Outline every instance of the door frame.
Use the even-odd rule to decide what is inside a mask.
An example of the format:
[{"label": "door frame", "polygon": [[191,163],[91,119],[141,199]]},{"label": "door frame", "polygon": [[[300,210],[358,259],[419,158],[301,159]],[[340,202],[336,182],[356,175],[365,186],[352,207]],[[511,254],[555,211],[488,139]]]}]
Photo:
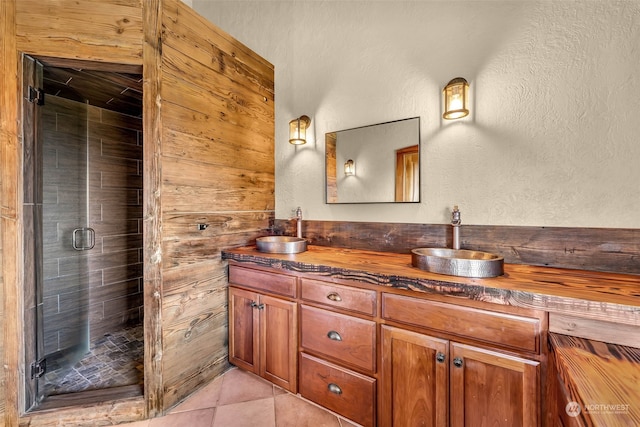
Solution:
[{"label": "door frame", "polygon": [[[3,144],[2,168],[4,172],[0,183],[2,187],[2,276],[4,288],[4,338],[5,372],[5,422],[13,426],[19,418],[37,416],[37,409],[28,413],[25,406],[28,391],[26,385],[30,367],[25,364],[27,355],[26,310],[25,299],[33,297],[25,292],[26,279],[24,271],[25,231],[23,196],[24,189],[23,162],[25,146],[24,123],[22,115],[25,99],[22,92],[23,70],[22,58],[25,52],[18,52],[16,60],[18,75],[16,82],[16,139],[11,143]],[[160,183],[158,169],[160,161],[160,110],[155,101],[159,90],[159,74],[153,71],[153,84],[148,84],[149,80],[142,65],[104,63],[100,62],[48,57],[30,53],[30,56],[51,66],[62,67],[80,67],[100,71],[117,71],[142,75],[144,80],[143,101],[143,138],[147,143],[143,144],[143,196],[144,294],[144,392],[142,409],[138,411],[136,402],[132,402],[131,421],[155,417],[161,414],[163,406],[161,359],[157,355],[162,353],[161,302],[158,291],[162,282],[161,265],[156,255],[160,245]],[[114,410],[109,402],[93,408],[77,406],[77,409],[67,408],[80,413],[90,412],[102,418],[107,412]],[[13,203],[4,203],[6,195],[14,195]],[[6,132],[3,128],[3,142],[11,141]],[[123,407],[114,409],[121,412],[128,411]],[[151,93],[147,93],[148,86],[152,88]]]}]

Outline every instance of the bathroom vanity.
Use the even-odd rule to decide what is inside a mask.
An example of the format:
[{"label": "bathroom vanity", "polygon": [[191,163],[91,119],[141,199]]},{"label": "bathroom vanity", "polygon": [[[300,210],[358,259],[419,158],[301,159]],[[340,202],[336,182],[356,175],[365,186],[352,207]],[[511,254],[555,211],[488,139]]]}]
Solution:
[{"label": "bathroom vanity", "polygon": [[[549,340],[550,330],[557,339],[572,332],[584,339],[605,341],[597,326],[616,324],[625,332],[622,344],[613,342],[607,347],[613,353],[617,347],[631,350],[629,359],[618,362],[633,363],[640,375],[640,359],[634,360],[630,343],[640,342],[636,330],[640,322],[640,279],[636,276],[507,264],[504,276],[481,279],[454,277],[425,272],[411,266],[411,255],[312,246],[300,254],[265,254],[251,246],[225,251],[222,256],[229,261],[230,329],[229,350],[231,363],[254,372],[281,386],[364,426],[450,425],[462,426],[481,418],[491,425],[506,426],[573,425],[613,425],[610,421],[637,422],[640,418],[640,408],[627,407],[627,413],[613,415],[603,424],[591,413],[569,416],[562,403],[581,399],[569,369],[575,364],[566,348],[553,349],[561,340]],[[639,388],[632,383],[627,388],[631,400]],[[611,357],[609,363],[614,366],[618,359]],[[620,374],[620,382],[630,381]]]}]

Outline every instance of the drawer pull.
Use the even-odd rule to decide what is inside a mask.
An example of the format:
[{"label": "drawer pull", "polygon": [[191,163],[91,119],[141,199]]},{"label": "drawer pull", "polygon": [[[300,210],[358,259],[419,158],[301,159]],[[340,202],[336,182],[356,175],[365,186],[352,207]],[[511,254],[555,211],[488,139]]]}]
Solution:
[{"label": "drawer pull", "polygon": [[453,361],[454,366],[455,366],[459,368],[463,366],[463,362],[462,358],[458,357],[455,357]]},{"label": "drawer pull", "polygon": [[332,292],[327,295],[327,299],[332,300],[330,301],[338,302],[342,301],[342,300],[341,296],[337,293],[336,292]]},{"label": "drawer pull", "polygon": [[263,303],[259,304],[254,301],[251,301],[250,306],[253,308],[258,308],[256,309],[261,310],[265,308],[265,305]]},{"label": "drawer pull", "polygon": [[439,351],[436,355],[436,361],[439,363],[443,363],[445,361],[446,357],[444,353],[440,352]]},{"label": "drawer pull", "polygon": [[328,391],[337,395],[341,395],[342,394],[342,390],[341,389],[338,385],[333,383],[329,383],[328,386]]},{"label": "drawer pull", "polygon": [[337,332],[332,330],[327,333],[327,337],[332,340],[337,341],[342,341],[342,339],[341,335]]}]

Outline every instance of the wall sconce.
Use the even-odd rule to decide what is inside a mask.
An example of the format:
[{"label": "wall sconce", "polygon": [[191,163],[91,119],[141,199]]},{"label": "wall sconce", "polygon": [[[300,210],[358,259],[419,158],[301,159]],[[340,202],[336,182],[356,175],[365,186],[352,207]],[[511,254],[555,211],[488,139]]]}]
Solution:
[{"label": "wall sconce", "polygon": [[355,165],[354,160],[350,159],[345,162],[344,166],[344,170],[345,176],[351,176],[355,175]]},{"label": "wall sconce", "polygon": [[289,123],[290,131],[290,137],[289,142],[294,145],[302,145],[306,143],[306,131],[310,124],[311,120],[308,116],[304,115],[298,118],[293,120]]},{"label": "wall sconce", "polygon": [[450,81],[443,90],[444,104],[444,112],[442,117],[445,119],[456,119],[465,117],[469,114],[468,105],[468,82],[463,78],[458,77]]}]

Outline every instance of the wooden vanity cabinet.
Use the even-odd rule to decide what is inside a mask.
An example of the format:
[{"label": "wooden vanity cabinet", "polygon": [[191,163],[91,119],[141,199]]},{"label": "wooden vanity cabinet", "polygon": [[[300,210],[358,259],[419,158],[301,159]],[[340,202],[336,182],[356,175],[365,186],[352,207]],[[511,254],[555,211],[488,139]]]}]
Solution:
[{"label": "wooden vanity cabinet", "polygon": [[482,348],[451,342],[450,347],[451,358],[450,371],[450,426],[455,427],[462,427],[475,424],[478,420],[482,420],[481,425],[512,427],[535,427],[540,425],[540,408],[539,401],[540,391],[539,380],[540,362]]},{"label": "wooden vanity cabinet", "polygon": [[411,331],[383,325],[381,329],[382,349],[381,373],[380,380],[382,388],[379,422],[379,426],[414,426],[435,427],[448,426],[449,402],[448,384],[449,372],[449,360],[448,341]]},{"label": "wooden vanity cabinet", "polygon": [[544,359],[541,346],[547,327],[546,313],[529,310],[491,310],[478,303],[457,304],[412,295],[404,291],[382,291],[263,269],[242,267],[231,264],[229,272],[229,357],[232,364],[256,373],[278,385],[366,427],[447,426],[489,425],[499,427],[537,427],[541,425],[541,363]]},{"label": "wooden vanity cabinet", "polygon": [[301,278],[300,331],[300,395],[366,427],[376,426],[376,411],[377,403],[376,356],[377,324],[371,317],[376,311],[376,291],[363,289],[316,280]]},{"label": "wooden vanity cabinet", "polygon": [[[389,322],[424,328],[424,332],[409,331],[396,326],[383,325],[381,329],[382,344],[380,426],[404,426],[411,425],[463,427],[469,425],[485,425],[509,427],[532,427],[540,425],[540,361],[514,355],[512,351],[502,351],[491,347],[492,335],[495,347],[504,346],[532,349],[532,357],[539,349],[540,319],[488,311],[398,295],[384,294],[382,296],[382,317]],[[465,340],[479,340],[483,346],[457,342],[452,336],[458,335]],[[438,332],[447,337],[438,336]]]},{"label": "wooden vanity cabinet", "polygon": [[[256,374],[293,393],[297,393],[297,302],[267,294],[273,284],[279,293],[287,292],[295,297],[295,277],[282,276],[230,265],[229,310],[229,361],[236,366]],[[245,288],[247,287],[265,290],[260,292]]]}]

